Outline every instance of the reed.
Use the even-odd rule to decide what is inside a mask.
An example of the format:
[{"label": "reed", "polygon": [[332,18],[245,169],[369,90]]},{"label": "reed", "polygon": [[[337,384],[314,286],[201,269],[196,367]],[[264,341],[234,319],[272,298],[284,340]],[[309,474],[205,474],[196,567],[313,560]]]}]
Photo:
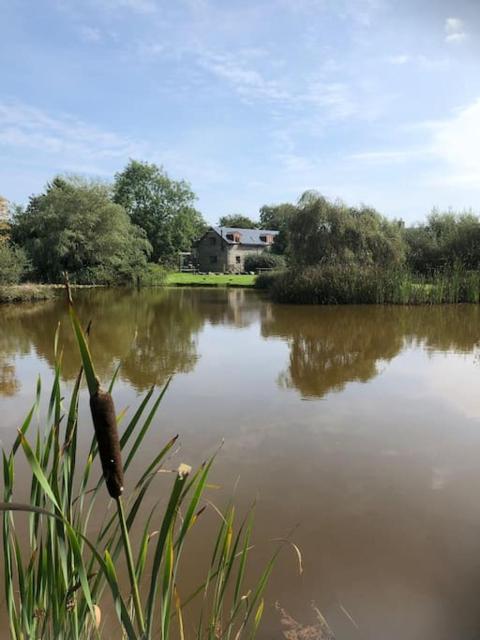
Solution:
[{"label": "reed", "polygon": [[391,270],[351,265],[324,265],[300,270],[293,270],[270,274],[258,278],[257,287],[268,289],[273,299],[277,302],[299,304],[409,304],[480,303],[480,272],[466,271],[460,268],[438,271],[429,277],[416,275],[404,270]]},{"label": "reed", "polygon": [[[158,394],[152,387],[123,429],[125,414],[116,415],[112,397],[118,368],[107,390],[100,389],[86,335],[71,303],[70,315],[83,362],[68,402],[64,401],[62,390],[62,356],[58,346],[58,329],[55,338],[55,371],[45,422],[30,441],[29,435],[39,410],[42,394],[40,380],[37,385],[36,398],[11,448],[3,451],[3,501],[0,505],[2,520],[5,598],[11,637],[15,640],[30,638],[77,640],[100,638],[108,631],[100,618],[109,593],[124,636],[130,640],[170,639],[173,635],[185,638],[184,608],[197,598],[200,612],[194,635],[199,639],[232,640],[254,636],[262,618],[264,593],[277,556],[285,542],[276,547],[268,564],[261,570],[259,578],[249,585],[246,579],[247,568],[252,552],[253,507],[239,525],[233,504],[222,512],[210,509],[205,494],[214,456],[195,470],[182,463],[174,473],[170,489],[149,513],[145,514],[145,500],[148,493],[158,494],[156,483],[178,437],[171,438],[153,457],[138,479],[131,476],[131,467],[154,420],[169,383]],[[199,586],[181,600],[178,579],[185,542],[195,533],[197,521],[209,512],[220,521],[217,532],[211,541],[212,553],[208,569]],[[81,386],[86,378],[94,427],[86,460],[79,455],[79,405],[82,400]],[[16,495],[25,483],[25,475],[17,476],[22,452],[27,463],[30,503],[16,502]],[[126,565],[129,578],[128,589],[119,579],[120,569]],[[106,512],[101,524],[96,524],[92,514],[100,509]],[[134,544],[131,535],[134,526],[141,531]],[[105,486],[111,498],[105,510]],[[97,458],[103,468],[98,476]]]}]

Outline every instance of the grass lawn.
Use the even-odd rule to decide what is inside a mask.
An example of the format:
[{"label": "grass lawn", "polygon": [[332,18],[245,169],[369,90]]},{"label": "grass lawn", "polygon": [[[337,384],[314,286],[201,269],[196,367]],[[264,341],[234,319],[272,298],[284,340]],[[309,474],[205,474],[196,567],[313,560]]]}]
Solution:
[{"label": "grass lawn", "polygon": [[256,275],[215,274],[211,274],[203,275],[199,274],[183,273],[170,273],[167,277],[166,285],[177,286],[206,286],[253,287]]}]

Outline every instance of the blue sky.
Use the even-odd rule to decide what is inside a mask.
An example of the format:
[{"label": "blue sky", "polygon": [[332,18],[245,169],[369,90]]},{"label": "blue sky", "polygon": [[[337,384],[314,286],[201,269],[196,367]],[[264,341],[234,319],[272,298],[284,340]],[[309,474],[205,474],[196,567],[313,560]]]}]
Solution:
[{"label": "blue sky", "polygon": [[435,206],[480,209],[480,0],[169,0],[0,0],[0,193],[12,201],[24,202],[58,172],[80,173],[109,179],[133,157],[162,164],[172,177],[188,179],[198,196],[198,207],[212,224],[225,213],[241,212],[255,217],[261,204],[296,200],[305,189],[313,188],[332,198],[372,205],[389,216],[417,222]]}]

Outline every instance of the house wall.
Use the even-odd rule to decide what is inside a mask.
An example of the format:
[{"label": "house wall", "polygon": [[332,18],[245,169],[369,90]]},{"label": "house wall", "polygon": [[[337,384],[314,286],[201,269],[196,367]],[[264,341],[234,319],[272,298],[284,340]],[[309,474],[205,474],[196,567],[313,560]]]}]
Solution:
[{"label": "house wall", "polygon": [[209,230],[199,241],[196,248],[197,261],[199,270],[203,272],[223,272],[227,271],[228,258],[227,255],[227,245],[214,230]]},{"label": "house wall", "polygon": [[253,245],[230,244],[225,241],[214,231],[210,229],[198,243],[196,249],[197,262],[199,270],[203,272],[220,272],[240,273],[245,270],[244,263],[246,255],[258,254],[264,252],[264,247],[258,247]]}]

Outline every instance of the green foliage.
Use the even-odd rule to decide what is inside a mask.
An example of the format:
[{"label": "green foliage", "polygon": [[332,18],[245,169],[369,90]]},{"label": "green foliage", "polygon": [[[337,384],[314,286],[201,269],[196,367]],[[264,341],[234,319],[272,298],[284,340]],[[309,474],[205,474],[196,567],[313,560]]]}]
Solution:
[{"label": "green foliage", "polygon": [[167,280],[168,274],[168,270],[163,267],[159,264],[149,263],[144,271],[140,275],[138,280],[138,284],[143,287],[156,287],[165,285]]},{"label": "green foliage", "polygon": [[[154,420],[169,383],[156,395],[152,387],[118,438],[129,496],[98,504],[104,494],[105,479],[98,472],[98,444],[93,434],[87,456],[83,460],[80,452],[79,423],[80,389],[84,373],[90,394],[97,392],[98,381],[87,340],[74,310],[70,305],[70,313],[83,364],[79,372],[67,407],[61,387],[61,358],[57,335],[55,339],[55,374],[45,423],[38,431],[32,444],[27,435],[39,410],[42,389],[39,381],[35,401],[9,451],[3,450],[3,500],[0,504],[2,513],[5,599],[11,639],[18,640],[26,638],[83,640],[102,637],[101,614],[106,590],[110,593],[121,630],[117,635],[132,640],[183,638],[183,609],[198,598],[200,611],[194,635],[200,640],[216,638],[253,638],[258,628],[263,610],[263,595],[282,542],[254,584],[247,585],[246,569],[252,550],[253,509],[238,525],[234,505],[229,504],[224,512],[208,508],[211,503],[205,496],[213,457],[194,471],[185,463],[179,466],[166,490],[166,501],[157,501],[145,514],[147,495],[158,495],[162,469],[177,439],[172,437],[136,478],[132,477],[133,462]],[[200,520],[210,517],[220,522],[211,542],[212,552],[203,581],[190,593],[184,593],[181,577],[185,574],[183,550]],[[23,450],[27,471],[22,470],[21,481],[30,476],[30,504],[15,502],[18,463],[17,454]],[[126,560],[130,585],[127,592],[117,577],[123,556]],[[93,513],[100,508],[105,514],[100,524],[94,524]],[[131,532],[138,528],[139,540],[135,550],[131,542]],[[109,619],[105,636],[110,637],[115,632]],[[108,394],[113,391],[118,369],[110,383]]]},{"label": "green foliage", "polygon": [[259,224],[248,217],[242,214],[232,214],[223,216],[219,220],[219,226],[229,227],[234,228],[240,228],[249,229],[258,228]]},{"label": "green foliage", "polygon": [[268,274],[257,278],[257,287],[269,289],[274,300],[278,302],[305,304],[408,304],[480,303],[480,273],[458,270],[439,272],[429,279],[419,278],[413,279],[410,273],[404,269],[386,269],[375,267],[365,267],[354,265],[322,265],[298,270]]},{"label": "green foliage", "polygon": [[27,250],[37,280],[51,282],[60,282],[64,271],[68,272],[72,281],[78,283],[117,284],[129,281],[144,270],[150,250],[150,246],[142,230],[131,222],[124,209],[111,201],[109,187],[99,182],[89,182],[77,177],[56,177],[47,187],[43,194],[31,197],[27,209],[16,213],[12,231],[13,238]]},{"label": "green foliage", "polygon": [[434,211],[428,218],[426,224],[405,229],[405,240],[407,244],[407,253],[408,265],[414,273],[431,274],[440,269],[453,269],[456,265],[468,270],[480,268],[480,218],[470,213],[457,214],[452,212],[444,213]]},{"label": "green foliage", "polygon": [[13,284],[17,284],[22,278],[26,270],[28,262],[25,252],[20,248],[11,244],[6,240],[0,238],[0,285]]},{"label": "green foliage", "polygon": [[404,247],[401,225],[397,222],[388,220],[373,209],[365,207],[358,208],[348,207],[340,202],[333,203],[315,192],[306,192],[299,201],[298,212],[289,222],[289,256],[294,265],[302,267],[324,264],[334,264],[391,267],[404,264]]},{"label": "green foliage", "polygon": [[152,261],[174,266],[177,262],[178,252],[190,250],[192,241],[201,236],[205,228],[205,223],[201,215],[194,207],[196,197],[187,182],[172,180],[158,165],[132,160],[123,171],[116,174],[113,191],[113,200],[125,208],[133,223],[144,230],[153,248]]},{"label": "green foliage", "polygon": [[260,225],[262,229],[279,230],[286,229],[291,219],[295,216],[297,209],[295,205],[291,203],[283,203],[276,205],[265,205],[260,208]]},{"label": "green foliage", "polygon": [[278,230],[279,232],[275,237],[272,247],[272,252],[281,255],[286,253],[288,245],[288,230],[290,224],[297,212],[297,207],[289,202],[276,205],[264,205],[260,210],[260,222],[261,228],[265,229]]},{"label": "green foliage", "polygon": [[260,269],[280,269],[285,267],[285,257],[266,251],[260,254],[256,254],[248,255],[245,259],[245,271],[256,271]]}]

